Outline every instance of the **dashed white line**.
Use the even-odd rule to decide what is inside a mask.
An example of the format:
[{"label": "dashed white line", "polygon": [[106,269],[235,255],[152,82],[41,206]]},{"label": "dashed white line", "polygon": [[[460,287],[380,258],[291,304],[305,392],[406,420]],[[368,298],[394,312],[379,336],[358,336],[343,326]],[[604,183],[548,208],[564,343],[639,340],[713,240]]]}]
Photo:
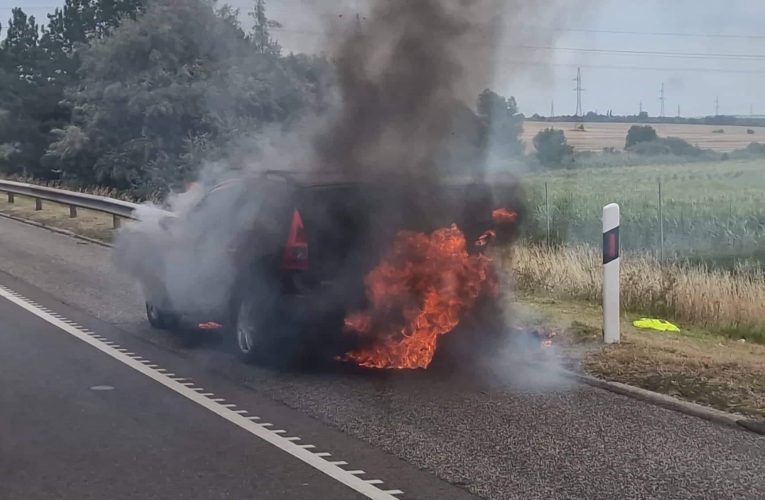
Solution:
[{"label": "dashed white line", "polygon": [[210,398],[196,388],[193,389],[180,382],[186,380],[153,365],[147,364],[146,360],[112,342],[105,341],[100,337],[40,305],[5,287],[0,284],[0,296],[13,303],[57,328],[92,346],[107,355],[221,417],[264,441],[274,446],[370,499],[377,500],[397,500],[396,496],[404,493],[399,490],[383,490],[375,486],[375,483],[356,477],[366,473],[361,470],[346,471],[338,466],[348,464],[341,461],[329,461],[324,458],[328,453],[315,453],[310,450],[316,446],[308,444],[295,444],[295,437],[285,438],[279,434],[285,432],[279,429],[279,433],[268,429],[274,425],[270,423],[257,423],[258,417],[246,416],[233,409],[234,404],[220,404],[225,399],[217,398]]}]

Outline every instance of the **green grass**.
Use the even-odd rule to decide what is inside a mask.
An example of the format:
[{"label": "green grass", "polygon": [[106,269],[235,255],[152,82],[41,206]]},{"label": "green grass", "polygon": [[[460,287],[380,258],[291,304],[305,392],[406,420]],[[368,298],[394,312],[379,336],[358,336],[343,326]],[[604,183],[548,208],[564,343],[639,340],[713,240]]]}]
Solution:
[{"label": "green grass", "polygon": [[531,215],[526,234],[532,240],[545,240],[547,213],[544,190],[545,182],[548,189],[552,241],[565,243],[578,242],[598,243],[600,239],[602,206],[616,201],[622,208],[622,242],[625,249],[659,250],[658,180],[662,182],[663,213],[666,255],[687,258],[714,259],[717,255],[726,256],[731,264],[753,256],[762,263],[765,258],[765,159],[632,166],[575,168],[525,176],[529,196]]},{"label": "green grass", "polygon": [[720,329],[720,333],[729,338],[737,340],[741,340],[742,339],[747,341],[765,345],[765,330],[761,327],[746,325],[741,325],[743,326],[725,327]]}]

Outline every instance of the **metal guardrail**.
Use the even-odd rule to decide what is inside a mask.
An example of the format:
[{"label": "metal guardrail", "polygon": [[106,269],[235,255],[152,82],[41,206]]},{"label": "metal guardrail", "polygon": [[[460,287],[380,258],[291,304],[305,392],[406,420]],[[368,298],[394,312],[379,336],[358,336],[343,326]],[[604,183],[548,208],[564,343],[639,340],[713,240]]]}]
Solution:
[{"label": "metal guardrail", "polygon": [[69,206],[71,218],[77,217],[77,208],[82,208],[109,214],[113,216],[113,227],[118,229],[122,218],[135,219],[133,212],[139,206],[138,204],[112,198],[40,186],[32,184],[5,180],[0,180],[0,192],[7,193],[9,203],[15,203],[15,195],[25,196],[35,199],[35,210],[42,210],[42,201],[48,201]]}]

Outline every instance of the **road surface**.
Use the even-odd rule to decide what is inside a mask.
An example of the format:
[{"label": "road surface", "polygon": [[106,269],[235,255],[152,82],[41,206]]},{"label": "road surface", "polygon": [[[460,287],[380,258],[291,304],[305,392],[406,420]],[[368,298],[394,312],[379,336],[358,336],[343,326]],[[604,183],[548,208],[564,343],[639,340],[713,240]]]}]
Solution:
[{"label": "road surface", "polygon": [[[141,299],[130,280],[112,270],[109,249],[0,218],[0,284],[160,367],[196,384],[279,428],[344,462],[343,470],[365,470],[360,477],[385,481],[378,488],[404,491],[397,498],[609,498],[761,498],[765,487],[765,437],[722,426],[590,387],[551,378],[541,371],[515,369],[509,357],[500,375],[489,379],[439,373],[392,373],[382,376],[336,373],[307,374],[279,373],[239,364],[215,336],[190,337],[158,333],[145,326]],[[25,308],[0,297],[0,498],[70,498],[134,496],[138,487],[146,498],[365,498],[363,494],[130,367],[123,362],[48,323]],[[100,384],[115,388],[103,391],[89,389]]]}]

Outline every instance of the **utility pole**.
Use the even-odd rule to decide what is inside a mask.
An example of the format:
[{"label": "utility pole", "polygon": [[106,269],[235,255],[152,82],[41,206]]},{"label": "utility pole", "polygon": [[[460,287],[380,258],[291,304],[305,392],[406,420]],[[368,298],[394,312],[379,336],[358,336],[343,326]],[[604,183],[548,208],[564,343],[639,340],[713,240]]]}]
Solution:
[{"label": "utility pole", "polygon": [[551,107],[550,116],[552,119],[555,115],[554,108],[554,100],[551,101]]},{"label": "utility pole", "polygon": [[576,81],[576,88],[574,89],[577,93],[577,101],[576,116],[579,117],[583,116],[582,103],[582,93],[584,89],[582,87],[582,83],[581,70],[579,67],[577,70],[577,76],[574,80]]},{"label": "utility pole", "polygon": [[639,104],[639,114],[642,114],[643,112],[643,101],[641,100]]},{"label": "utility pole", "polygon": [[681,118],[681,112],[680,105],[678,105],[677,110],[677,118]]},{"label": "utility pole", "polygon": [[664,117],[665,115],[665,94],[664,83],[662,83],[661,86],[660,94],[660,98],[659,99],[661,104],[660,117]]},{"label": "utility pole", "polygon": [[720,115],[719,110],[719,96],[717,96],[715,102],[715,116],[719,116]]}]

